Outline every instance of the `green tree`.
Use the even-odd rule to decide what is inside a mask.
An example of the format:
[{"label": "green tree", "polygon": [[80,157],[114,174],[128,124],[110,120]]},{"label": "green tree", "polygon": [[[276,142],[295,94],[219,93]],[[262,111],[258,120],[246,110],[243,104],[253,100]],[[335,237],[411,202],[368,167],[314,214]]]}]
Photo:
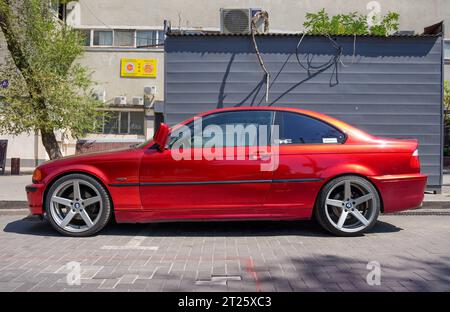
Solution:
[{"label": "green tree", "polygon": [[304,26],[309,34],[328,35],[366,35],[368,34],[382,36],[386,36],[397,30],[399,25],[398,21],[399,17],[399,13],[390,12],[383,16],[380,22],[370,26],[367,20],[367,16],[356,12],[352,12],[347,14],[340,14],[330,17],[326,11],[323,9],[316,13],[307,13],[305,19]]},{"label": "green tree", "polygon": [[385,36],[393,32],[398,30],[399,26],[399,14],[394,12],[389,12],[384,16],[383,16],[380,22],[381,23],[375,24],[369,28],[369,30],[372,35]]},{"label": "green tree", "polygon": [[9,80],[9,87],[0,91],[0,133],[19,134],[25,132],[40,131],[43,144],[51,160],[62,156],[55,134],[55,130],[61,130],[68,131],[74,138],[95,130],[97,119],[104,113],[101,109],[104,105],[99,101],[93,99],[91,87],[93,83],[87,69],[75,61],[83,54],[83,35],[59,20],[49,6],[49,1],[33,0],[20,1],[14,0],[0,0],[0,26],[3,32],[10,55],[0,69],[0,78]]},{"label": "green tree", "polygon": [[449,117],[450,111],[450,82],[448,81],[444,81],[444,96],[443,100],[444,110],[444,114],[445,120],[444,118],[445,126],[448,127],[450,126],[450,115]]},{"label": "green tree", "polygon": [[445,139],[444,152],[444,156],[450,156],[450,147],[449,147],[447,142],[448,142],[447,138],[449,134],[450,124],[450,82],[448,81],[444,81],[444,94],[443,101],[444,119]]}]

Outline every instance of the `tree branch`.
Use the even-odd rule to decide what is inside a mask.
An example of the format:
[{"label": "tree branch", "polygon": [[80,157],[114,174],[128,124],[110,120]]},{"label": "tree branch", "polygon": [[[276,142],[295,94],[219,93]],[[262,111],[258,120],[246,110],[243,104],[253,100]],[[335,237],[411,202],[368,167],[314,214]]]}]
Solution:
[{"label": "tree branch", "polygon": [[[7,46],[16,67],[21,72],[28,89],[31,91],[29,96],[33,98],[33,94],[41,95],[42,91],[36,83],[29,77],[32,77],[32,69],[23,51],[22,50],[20,42],[14,32],[13,9],[10,0],[0,0],[0,27],[5,37]],[[45,109],[45,101],[38,101],[41,109]]]},{"label": "tree branch", "polygon": [[30,66],[27,61],[25,56],[20,46],[19,40],[17,40],[15,33],[14,35],[12,17],[13,15],[11,5],[9,0],[1,0],[0,13],[0,27],[2,30],[6,40],[7,47],[10,52],[14,62],[18,69],[22,72],[30,70]]}]

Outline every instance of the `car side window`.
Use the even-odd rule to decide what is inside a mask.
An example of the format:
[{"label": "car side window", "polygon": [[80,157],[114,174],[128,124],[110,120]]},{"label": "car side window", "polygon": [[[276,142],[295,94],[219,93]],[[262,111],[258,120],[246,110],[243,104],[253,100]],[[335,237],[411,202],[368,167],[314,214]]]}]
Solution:
[{"label": "car side window", "polygon": [[[203,137],[199,140],[194,140],[194,121],[186,125],[191,131],[190,143],[192,147],[201,147],[194,144],[197,142],[202,142],[203,146],[210,140],[217,142],[216,147],[254,146],[258,145],[259,126],[265,126],[267,130],[268,136],[270,136],[270,128],[273,118],[273,111],[254,110],[250,111],[233,111],[216,113],[202,117],[202,130]],[[179,133],[173,133],[170,138],[171,146],[178,137]],[[268,137],[266,142],[270,142],[270,137]],[[205,135],[210,130],[209,136]],[[213,129],[214,134],[210,133]]]},{"label": "car side window", "polygon": [[343,143],[345,139],[345,135],[340,131],[332,126],[324,122],[314,118],[297,113],[277,111],[275,118],[275,125],[279,125],[279,144],[320,144],[339,143]]}]

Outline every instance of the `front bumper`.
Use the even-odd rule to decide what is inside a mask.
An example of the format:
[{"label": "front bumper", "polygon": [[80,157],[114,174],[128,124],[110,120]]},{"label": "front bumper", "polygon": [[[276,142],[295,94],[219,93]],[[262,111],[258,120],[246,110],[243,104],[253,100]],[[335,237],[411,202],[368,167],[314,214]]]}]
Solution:
[{"label": "front bumper", "polygon": [[43,213],[43,197],[45,186],[44,184],[30,184],[32,185],[27,185],[25,188],[27,194],[27,198],[30,212],[34,215],[42,215]]},{"label": "front bumper", "polygon": [[388,213],[417,208],[421,206],[424,198],[424,193],[427,181],[427,176],[422,174],[405,174],[403,175],[390,175],[371,177],[372,180],[380,192],[383,201],[384,213]]}]

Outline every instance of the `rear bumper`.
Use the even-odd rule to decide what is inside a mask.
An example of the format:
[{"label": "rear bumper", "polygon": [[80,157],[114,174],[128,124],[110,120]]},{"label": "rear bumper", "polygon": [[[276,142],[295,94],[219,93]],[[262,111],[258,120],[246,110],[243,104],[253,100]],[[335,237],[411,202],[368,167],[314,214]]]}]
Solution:
[{"label": "rear bumper", "polygon": [[403,175],[390,175],[371,177],[371,179],[380,192],[383,201],[384,213],[388,213],[417,208],[421,206],[424,198],[424,193],[427,181],[427,176],[422,174],[405,174]]},{"label": "rear bumper", "polygon": [[45,185],[43,184],[30,184],[32,185],[27,185],[25,188],[27,194],[27,198],[30,212],[34,215],[42,215],[43,213],[43,195],[45,187]]}]

